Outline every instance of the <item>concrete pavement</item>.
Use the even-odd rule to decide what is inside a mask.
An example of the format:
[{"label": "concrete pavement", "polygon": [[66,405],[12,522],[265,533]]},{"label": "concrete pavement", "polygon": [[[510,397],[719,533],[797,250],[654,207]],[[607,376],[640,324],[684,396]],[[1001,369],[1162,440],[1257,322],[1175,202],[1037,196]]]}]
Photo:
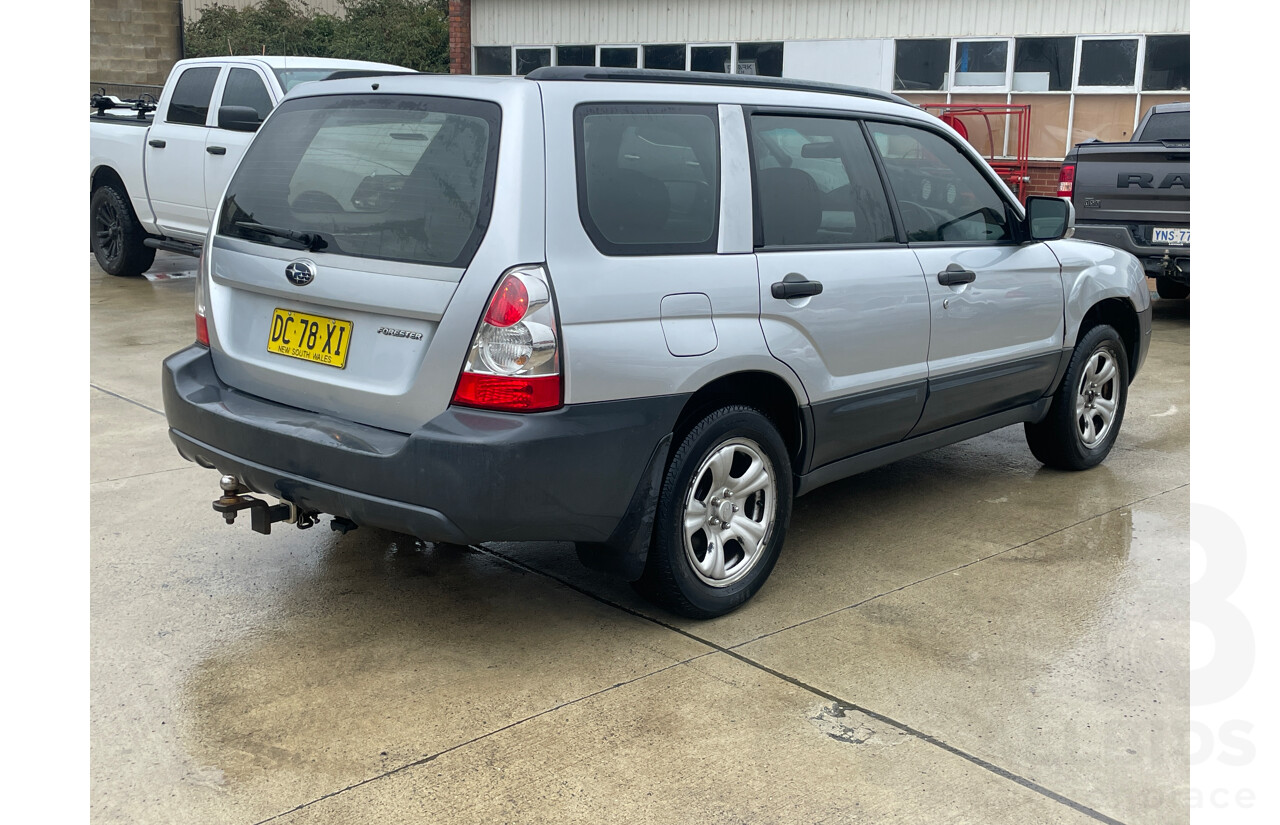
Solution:
[{"label": "concrete pavement", "polygon": [[[797,500],[788,541],[771,579],[750,605],[719,620],[693,623],[652,608],[623,585],[580,567],[568,544],[433,545],[366,527],[343,537],[321,524],[308,531],[277,527],[270,538],[223,524],[211,510],[218,475],[181,460],[167,439],[159,387],[159,361],[192,340],[192,279],[112,279],[91,264],[91,783],[91,818],[95,823],[640,822],[1170,823],[1188,819],[1189,301],[1157,301],[1154,350],[1132,390],[1118,446],[1104,465],[1081,475],[1045,470],[1030,456],[1018,426],[836,483]],[[153,273],[191,270],[194,260],[161,254]]]}]

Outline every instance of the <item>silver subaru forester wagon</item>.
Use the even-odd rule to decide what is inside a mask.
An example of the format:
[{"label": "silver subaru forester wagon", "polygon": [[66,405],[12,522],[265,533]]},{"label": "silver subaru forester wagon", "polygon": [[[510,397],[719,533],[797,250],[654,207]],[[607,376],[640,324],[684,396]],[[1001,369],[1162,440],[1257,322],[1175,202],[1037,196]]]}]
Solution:
[{"label": "silver subaru forester wagon", "polygon": [[1149,349],[1152,308],[1142,268],[1132,255],[1069,238],[1074,215],[1064,199],[1029,198],[1025,210],[974,150],[937,119],[884,92],[780,79],[639,70],[544,68],[524,78],[405,76],[328,81],[300,86],[269,116],[244,157],[217,210],[201,262],[196,312],[197,343],[165,360],[162,379],[171,437],[182,456],[223,473],[215,508],[230,522],[246,509],[259,533],[282,521],[309,527],[324,512],[335,529],[375,526],[433,541],[569,540],[587,565],[619,574],[656,602],[691,618],[726,614],[758,592],[780,556],[795,496],[855,473],[1021,421],[1034,456],[1051,467],[1080,470],[1102,462],[1120,432],[1129,384]]}]

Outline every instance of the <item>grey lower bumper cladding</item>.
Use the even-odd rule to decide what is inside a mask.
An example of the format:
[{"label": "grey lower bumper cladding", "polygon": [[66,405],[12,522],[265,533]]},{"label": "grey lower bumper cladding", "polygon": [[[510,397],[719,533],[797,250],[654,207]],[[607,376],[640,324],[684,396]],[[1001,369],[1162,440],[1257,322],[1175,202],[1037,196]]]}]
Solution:
[{"label": "grey lower bumper cladding", "polygon": [[277,496],[303,507],[431,540],[461,543],[500,540],[618,541],[616,530],[632,506],[656,452],[664,446],[686,397],[670,396],[568,406],[555,411],[524,415],[451,408],[412,434],[396,433],[282,405],[237,391],[218,380],[207,348],[194,346],[170,356],[163,364],[163,391],[171,438],[184,458],[238,477],[254,491]]}]

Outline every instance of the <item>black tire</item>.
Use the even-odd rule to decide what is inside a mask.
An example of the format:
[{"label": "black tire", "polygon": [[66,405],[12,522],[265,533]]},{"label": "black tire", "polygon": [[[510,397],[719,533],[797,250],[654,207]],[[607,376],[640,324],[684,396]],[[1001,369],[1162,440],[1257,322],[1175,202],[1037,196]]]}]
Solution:
[{"label": "black tire", "polygon": [[1170,279],[1161,277],[1157,279],[1156,283],[1157,287],[1157,293],[1162,299],[1175,300],[1186,299],[1189,295],[1189,285],[1177,282]]},{"label": "black tire", "polygon": [[143,244],[146,234],[138,222],[125,196],[114,185],[108,184],[99,187],[92,193],[90,207],[91,231],[91,248],[100,267],[109,274],[123,277],[140,275],[148,269],[154,261],[156,250]]},{"label": "black tire", "polygon": [[[792,511],[793,479],[786,446],[774,425],[762,413],[750,407],[737,405],[720,408],[706,415],[683,437],[669,463],[659,498],[653,536],[646,568],[635,587],[639,593],[676,613],[690,618],[703,619],[724,615],[747,601],[759,590],[777,562]],[[696,517],[699,510],[705,521],[688,536],[685,529],[686,514]],[[768,482],[764,487],[751,492],[757,472],[764,472]],[[710,569],[699,572],[698,564]]]},{"label": "black tire", "polygon": [[[1118,333],[1110,325],[1099,325],[1091,328],[1080,338],[1073,352],[1065,375],[1053,398],[1049,412],[1041,422],[1025,424],[1026,439],[1033,455],[1044,464],[1057,469],[1078,471],[1092,468],[1104,460],[1112,448],[1122,425],[1127,399],[1129,368],[1126,350]],[[1111,410],[1109,421],[1106,416],[1109,406]]]}]

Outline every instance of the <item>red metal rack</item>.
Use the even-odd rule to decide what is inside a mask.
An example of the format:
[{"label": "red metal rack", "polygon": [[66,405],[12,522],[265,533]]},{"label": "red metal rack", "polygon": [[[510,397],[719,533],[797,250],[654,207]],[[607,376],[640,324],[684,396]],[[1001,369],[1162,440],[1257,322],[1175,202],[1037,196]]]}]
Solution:
[{"label": "red metal rack", "polygon": [[[963,104],[923,103],[922,108],[940,118],[982,152],[982,147],[969,138],[971,134],[980,134],[984,126],[990,151],[984,155],[989,164],[1024,203],[1028,193],[1028,166],[1030,143],[1030,104]],[[996,146],[996,131],[992,124],[992,117],[1005,117],[1002,145]]]}]

